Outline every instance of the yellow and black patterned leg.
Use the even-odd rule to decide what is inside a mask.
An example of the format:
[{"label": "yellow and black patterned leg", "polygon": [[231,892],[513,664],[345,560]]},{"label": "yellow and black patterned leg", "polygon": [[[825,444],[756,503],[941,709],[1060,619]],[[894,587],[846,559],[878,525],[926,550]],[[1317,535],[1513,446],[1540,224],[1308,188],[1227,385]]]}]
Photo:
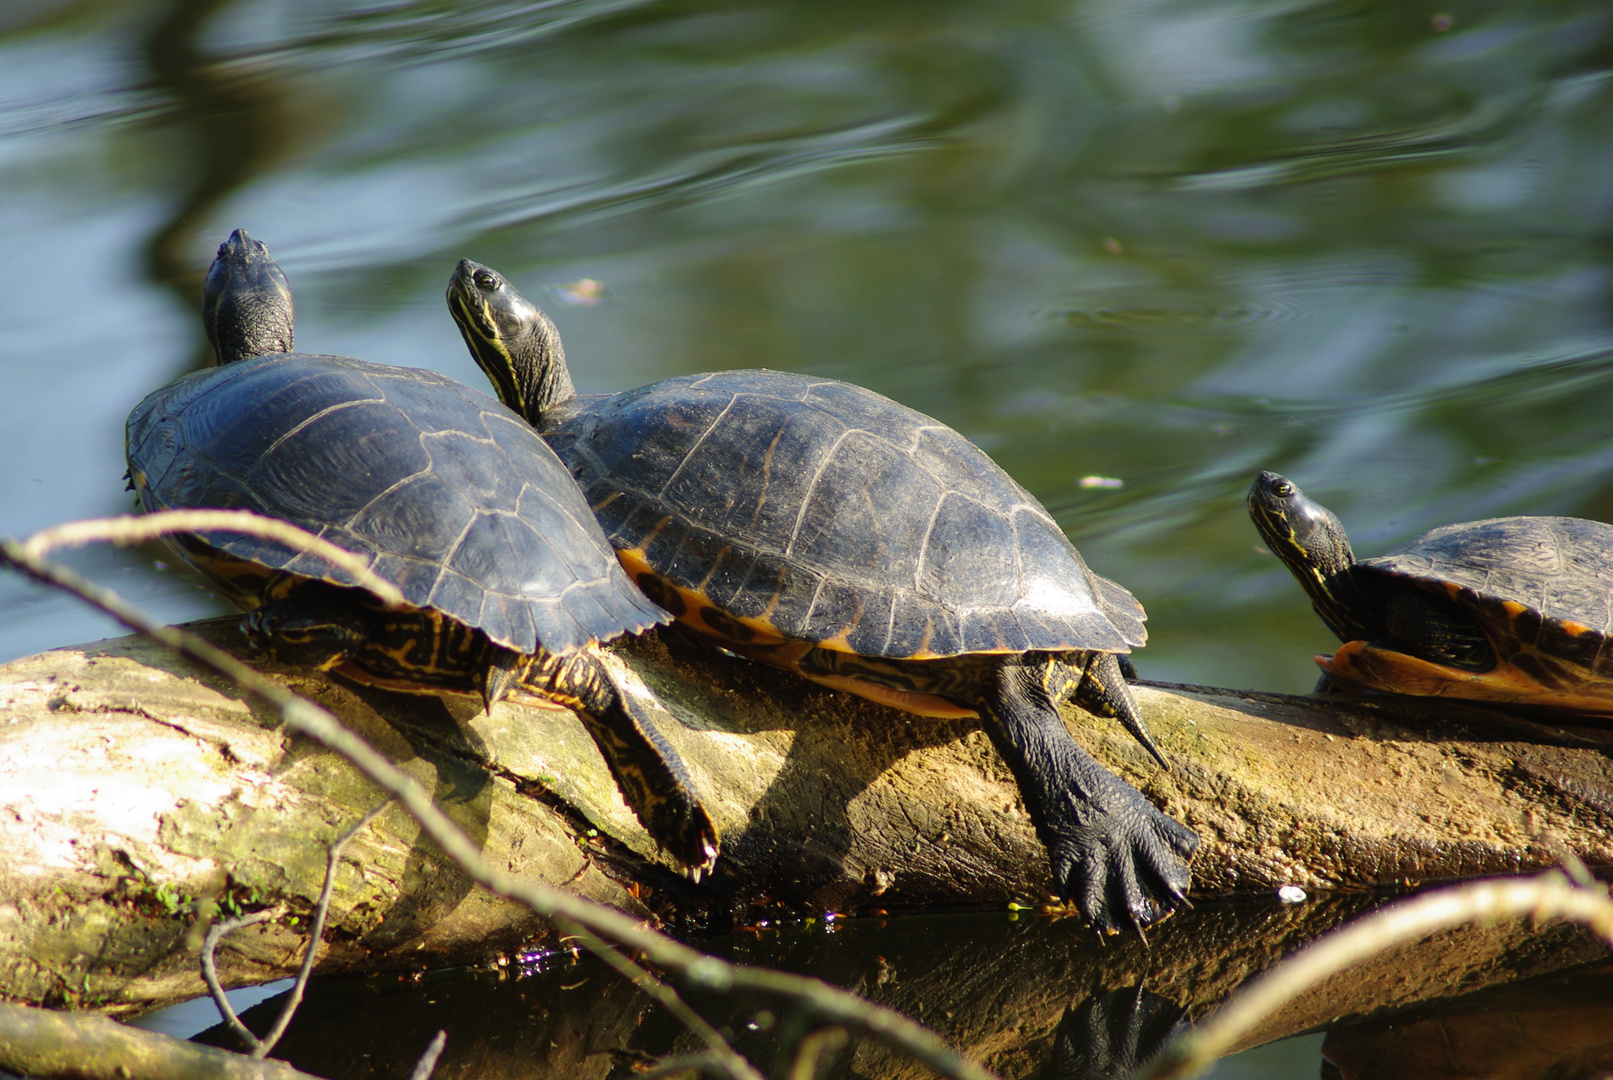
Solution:
[{"label": "yellow and black patterned leg", "polygon": [[1055,890],[1061,897],[1074,901],[1094,928],[1111,933],[1128,923],[1139,930],[1170,913],[1184,901],[1190,880],[1189,861],[1199,842],[1195,833],[1165,815],[1138,791],[1105,769],[1073,739],[1058,710],[1057,701],[1083,674],[1054,655],[1030,654],[1004,658],[980,701],[992,740],[1014,773],[1029,812],[1050,857]]},{"label": "yellow and black patterned leg", "polygon": [[539,652],[521,683],[524,689],[575,709],[602,753],[628,806],[632,809],[653,839],[675,858],[695,880],[711,869],[719,851],[719,837],[682,760],[642,708],[616,686],[601,659],[590,649],[561,657]]}]

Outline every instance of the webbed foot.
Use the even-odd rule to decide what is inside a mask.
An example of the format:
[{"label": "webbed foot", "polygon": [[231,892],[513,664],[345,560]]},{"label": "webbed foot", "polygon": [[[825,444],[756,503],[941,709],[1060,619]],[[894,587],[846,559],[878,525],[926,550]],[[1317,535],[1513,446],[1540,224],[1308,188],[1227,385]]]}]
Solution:
[{"label": "webbed foot", "polygon": [[[987,726],[993,740],[1012,770],[1050,859],[1054,891],[1077,904],[1092,927],[1109,934],[1128,926],[1139,931],[1183,905],[1190,882],[1189,862],[1200,841],[1192,831],[1167,816],[1137,790],[1101,766],[1073,739],[1058,710],[1055,691],[1069,686],[1068,668],[1057,657],[1031,655],[1004,660],[981,706],[997,722]],[[1121,682],[1112,698],[1122,706],[1131,704]],[[1118,678],[1118,666],[1108,654],[1099,655]]]},{"label": "webbed foot", "polygon": [[1048,809],[1043,838],[1048,847],[1056,890],[1079,906],[1089,923],[1102,933],[1114,933],[1127,927],[1139,930],[1164,918],[1184,903],[1190,882],[1189,862],[1199,843],[1197,835],[1159,810],[1144,795],[1088,758],[1087,767]]}]

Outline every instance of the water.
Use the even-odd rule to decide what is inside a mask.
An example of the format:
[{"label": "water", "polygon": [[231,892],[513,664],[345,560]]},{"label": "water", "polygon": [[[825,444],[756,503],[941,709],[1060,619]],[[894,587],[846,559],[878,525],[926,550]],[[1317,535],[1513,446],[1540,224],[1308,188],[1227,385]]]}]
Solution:
[{"label": "water", "polygon": [[[629,2],[337,3],[204,0],[87,5],[19,0],[0,9],[0,531],[18,536],[62,520],[125,512],[121,422],[142,394],[205,361],[197,311],[200,276],[219,241],[236,225],[269,242],[296,289],[300,347],[436,369],[481,385],[441,299],[452,266],[465,255],[504,270],[557,319],[581,391],[617,390],[684,372],[763,365],[857,381],[939,417],[981,444],[1047,504],[1096,569],[1132,588],[1151,613],[1145,677],[1282,691],[1306,690],[1329,635],[1247,522],[1241,496],[1257,469],[1281,470],[1339,513],[1366,555],[1439,523],[1510,513],[1565,513],[1613,520],[1613,184],[1613,8],[1591,1],[1449,6],[1248,0],[986,4]],[[0,576],[0,660],[118,632],[71,602]],[[71,561],[172,621],[219,613],[220,604],[143,552],[86,550]]]},{"label": "water", "polygon": [[[223,234],[240,224],[269,242],[297,289],[301,347],[435,368],[480,383],[440,301],[448,271],[465,254],[503,269],[554,313],[583,390],[618,389],[685,372],[759,364],[856,380],[938,416],[977,440],[1047,503],[1096,568],[1132,588],[1153,615],[1143,671],[1156,678],[1282,690],[1306,689],[1326,632],[1244,518],[1240,495],[1257,468],[1283,470],[1336,510],[1368,553],[1431,525],[1514,511],[1613,517],[1608,231],[1613,202],[1607,51],[1613,12],[1592,2],[1427,12],[1321,3],[909,5],[224,3],[9,6],[0,40],[0,357],[8,387],[0,413],[0,533],[123,510],[120,422],[139,396],[204,358],[195,309],[198,278]],[[0,658],[114,632],[98,617],[8,579],[0,583]],[[216,601],[136,553],[90,551],[78,562],[173,620],[218,612]],[[581,279],[603,283],[598,304],[570,302]]]}]

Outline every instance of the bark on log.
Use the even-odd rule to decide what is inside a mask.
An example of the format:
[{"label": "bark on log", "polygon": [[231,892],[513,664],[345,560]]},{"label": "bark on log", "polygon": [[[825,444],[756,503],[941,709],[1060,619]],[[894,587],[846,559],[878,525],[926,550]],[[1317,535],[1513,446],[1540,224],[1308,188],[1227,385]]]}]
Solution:
[{"label": "bark on log", "polygon": [[[613,662],[671,713],[661,724],[698,781],[725,839],[716,875],[696,887],[669,871],[618,796],[598,752],[570,712],[508,703],[483,716],[475,698],[411,697],[352,687],[307,672],[270,668],[410,769],[490,856],[513,870],[648,917],[720,925],[771,908],[839,910],[1046,900],[1048,864],[1007,771],[976,722],[914,718],[762,668],[671,647],[652,637],[615,649]],[[324,875],[326,844],[380,800],[374,789],[332,753],[285,737],[235,690],[136,638],[119,638],[0,665],[0,997],[130,1011],[197,995],[194,900],[310,909]],[[1164,774],[1117,725],[1068,711],[1074,733],[1099,758],[1204,837],[1193,875],[1197,895],[1301,885],[1313,890],[1471,876],[1546,867],[1570,851],[1595,867],[1613,864],[1613,732],[1536,722],[1441,702],[1383,698],[1319,699],[1144,684],[1139,705],[1174,769]],[[540,920],[471,888],[399,810],[391,807],[347,848],[322,952],[322,972],[465,962],[545,935]],[[303,939],[290,917],[237,932],[220,951],[220,974],[228,986],[270,981],[294,967]],[[226,649],[242,649],[231,618],[194,626]]]}]

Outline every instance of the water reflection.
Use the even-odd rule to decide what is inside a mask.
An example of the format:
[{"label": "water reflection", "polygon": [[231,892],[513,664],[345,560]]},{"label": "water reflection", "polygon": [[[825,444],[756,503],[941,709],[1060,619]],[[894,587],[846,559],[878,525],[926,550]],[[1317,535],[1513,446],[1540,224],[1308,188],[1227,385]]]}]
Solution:
[{"label": "water reflection", "polygon": [[1322,1080],[1444,1080],[1480,1076],[1496,1080],[1533,1080],[1540,1077],[1597,1078],[1613,1073],[1613,967],[1603,962],[1565,975],[1538,980],[1503,991],[1464,995],[1369,1022],[1350,1022],[1333,1027],[1322,1044]]},{"label": "water reflection", "polygon": [[[937,915],[756,928],[746,935],[702,943],[720,956],[815,974],[920,1019],[1001,1076],[1062,1080],[1118,1080],[1240,984],[1301,942],[1373,904],[1369,897],[1290,907],[1251,903],[1207,905],[1161,924],[1150,951],[1124,941],[1097,942],[1067,920],[990,915]],[[1296,1033],[1326,1030],[1324,1075],[1355,1079],[1402,1054],[1392,1075],[1457,1075],[1437,1070],[1418,1074],[1415,1063],[1438,1064],[1425,1050],[1446,1039],[1442,1061],[1493,1060],[1491,1047],[1513,1029],[1539,1034],[1505,1051],[1521,1065],[1508,1075],[1582,1075],[1560,1069],[1608,1053],[1606,950],[1585,932],[1560,928],[1541,936],[1528,927],[1459,930],[1343,974],[1275,1016],[1214,1073],[1225,1080],[1312,1072],[1322,1066],[1314,1036],[1295,1042]],[[628,1075],[628,1063],[700,1050],[695,1039],[624,980],[591,960],[549,954],[486,971],[317,981],[275,1055],[318,1075],[348,1078],[402,1076],[436,1029],[450,1033],[441,1071],[469,1070],[480,1076],[533,1078]],[[782,1034],[797,1020],[766,999],[731,1000],[683,987],[686,997],[751,1060],[771,1069]],[[838,1077],[918,1077],[928,1071],[869,1039],[851,1040],[822,1075]],[[244,1016],[255,1031],[271,1023],[280,1003],[271,999]],[[216,1026],[200,1040],[228,1047],[233,1035]]]},{"label": "water reflection", "polygon": [[[145,38],[143,54],[152,89],[170,104],[162,121],[153,122],[153,134],[181,150],[181,166],[175,172],[184,188],[169,216],[155,229],[146,247],[147,273],[152,280],[169,286],[180,310],[195,307],[206,268],[195,259],[198,238],[193,223],[205,219],[231,192],[264,172],[290,139],[289,120],[284,111],[284,87],[275,79],[250,71],[233,70],[208,56],[200,41],[213,19],[230,5],[230,0],[180,0],[156,22]],[[191,367],[210,366],[211,350],[201,341]]]}]

